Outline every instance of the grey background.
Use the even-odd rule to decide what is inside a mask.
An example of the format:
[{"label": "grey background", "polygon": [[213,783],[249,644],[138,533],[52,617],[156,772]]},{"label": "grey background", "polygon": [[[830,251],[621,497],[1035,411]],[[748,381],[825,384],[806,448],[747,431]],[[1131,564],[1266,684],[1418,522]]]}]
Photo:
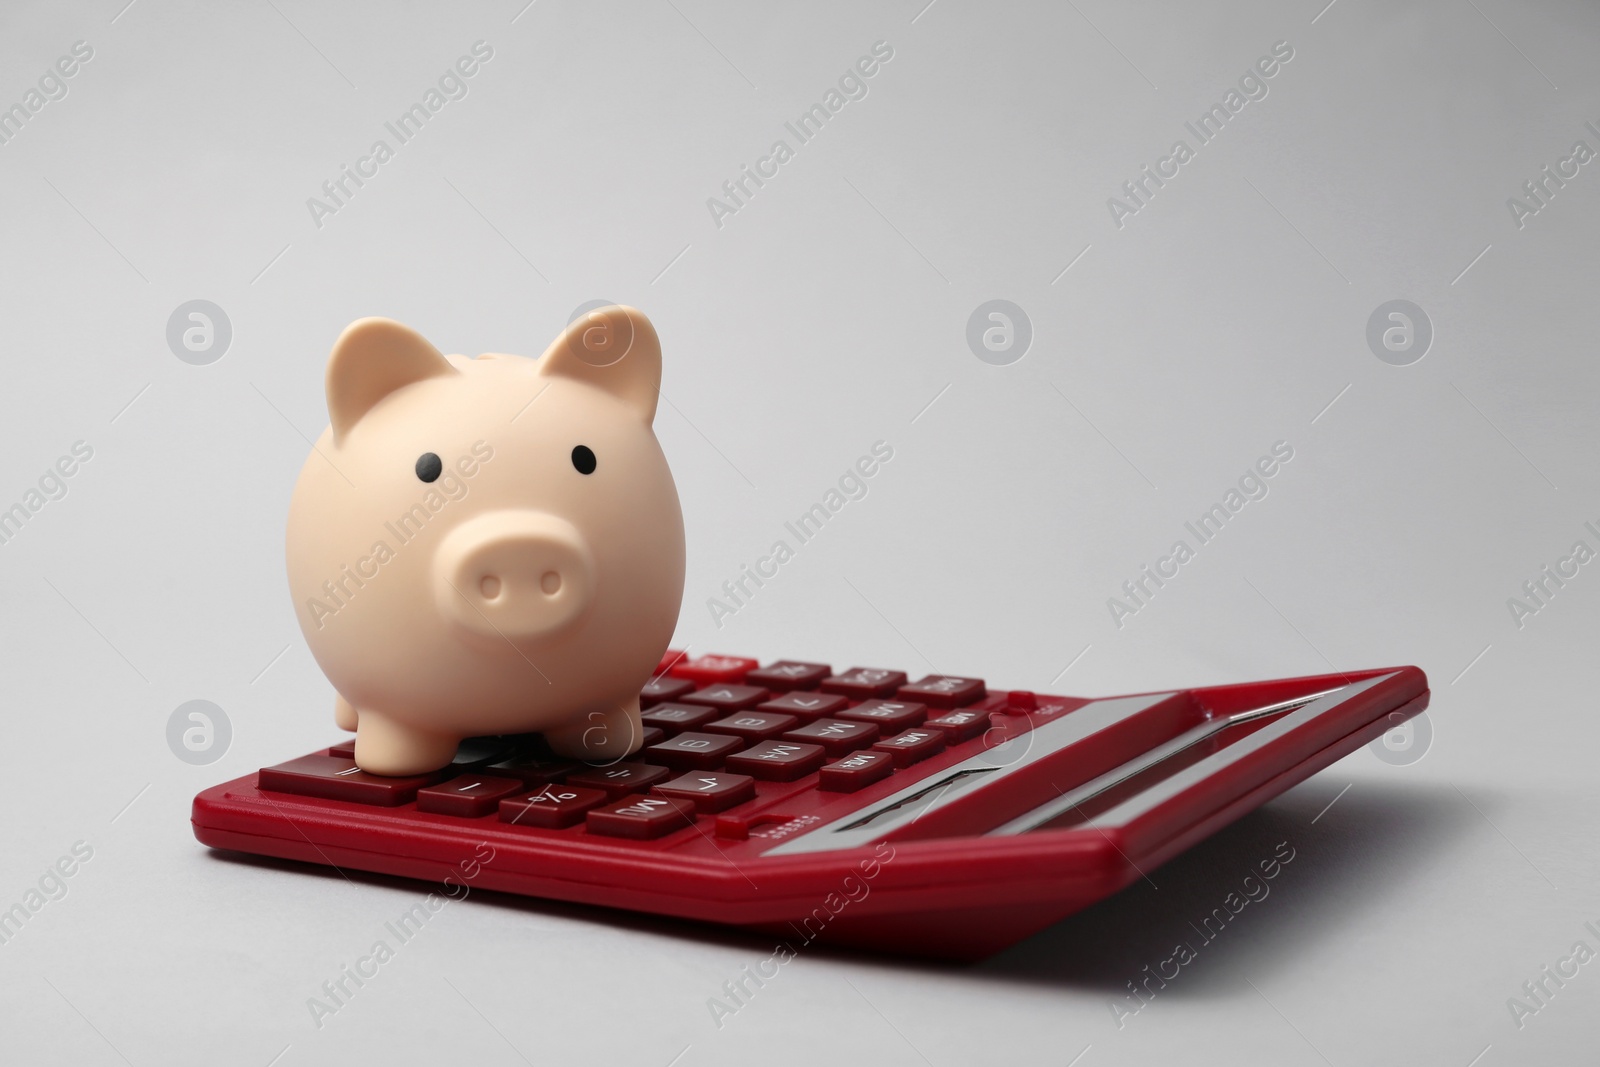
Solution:
[{"label": "grey background", "polygon": [[[678,1062],[1056,1063],[1495,1064],[1588,1062],[1596,1053],[1600,963],[1589,963],[1519,1029],[1506,1002],[1600,923],[1595,644],[1600,563],[1587,566],[1519,629],[1506,600],[1600,521],[1593,316],[1600,162],[1590,164],[1519,230],[1505,202],[1600,122],[1600,11],[1578,2],[1115,4],[733,3],[197,4],[110,2],[0,8],[0,105],[10,106],[78,39],[95,55],[0,153],[1,505],[10,506],[78,439],[95,454],[0,552],[2,907],[15,902],[80,839],[95,854],[0,952],[0,1058],[10,1063]],[[772,947],[700,929],[485,894],[449,907],[319,1030],[305,1004],[421,896],[418,884],[219,859],[191,839],[187,806],[197,790],[330,741],[332,696],[297,632],[282,570],[283,517],[308,440],[325,425],[321,365],[340,328],[367,313],[401,318],[447,351],[539,353],[581,302],[628,301],[653,316],[667,353],[659,431],[685,503],[690,561],[678,642],[703,650],[980,674],[1001,686],[1096,695],[1414,661],[1433,679],[1432,747],[1406,767],[1360,751],[1118,897],[976,968],[945,968],[808,950],[718,1029],[705,1002]],[[896,455],[827,528],[719,630],[705,604],[880,438]],[[1106,603],[1280,439],[1295,459],[1137,615],[1114,626]],[[1295,55],[1233,122],[1119,230],[1106,202],[1281,39]],[[480,38],[495,56],[338,214],[314,226],[305,203]],[[705,203],[881,39],[895,57],[748,205],[716,227]],[[1154,1002],[1119,1028],[1111,1005],[1283,840],[1297,858]],[[1032,350],[1010,367],[982,364],[965,345],[967,316],[988,299],[1014,300],[1032,318]],[[1436,335],[1420,363],[1391,367],[1366,349],[1368,314],[1398,297],[1425,308]],[[233,746],[211,766],[187,766],[167,749],[167,718],[192,698],[226,709]],[[223,359],[193,367],[167,349],[167,316],[194,298],[225,308],[234,336]]]}]

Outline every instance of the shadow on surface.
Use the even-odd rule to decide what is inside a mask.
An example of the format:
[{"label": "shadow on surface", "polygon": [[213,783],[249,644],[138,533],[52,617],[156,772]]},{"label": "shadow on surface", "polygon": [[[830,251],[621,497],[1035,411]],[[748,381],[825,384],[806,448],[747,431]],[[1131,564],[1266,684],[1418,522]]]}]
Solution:
[{"label": "shadow on surface", "polygon": [[[1439,782],[1401,786],[1361,779],[1328,808],[1342,786],[1316,781],[1303,785],[1227,827],[1114,896],[1073,915],[978,965],[942,964],[816,945],[801,949],[805,958],[849,960],[886,970],[918,971],[1127,994],[1127,981],[1144,977],[1142,968],[1170,958],[1180,940],[1195,949],[1196,963],[1182,968],[1189,980],[1172,982],[1162,996],[1230,995],[1237,990],[1236,972],[1260,977],[1304,959],[1321,939],[1349,934],[1422,869],[1434,866],[1481,817],[1452,788]],[[475,904],[742,950],[766,956],[773,951],[774,937],[718,926],[480,889],[470,895]],[[213,850],[213,861],[282,870],[305,876],[418,892],[424,884],[414,879]],[[1258,864],[1277,855],[1281,842],[1293,849],[1293,857],[1270,881],[1262,879]],[[1247,898],[1245,878],[1254,875],[1256,898],[1231,915],[1224,902]],[[1196,928],[1219,907],[1227,921],[1212,920],[1210,941]]]},{"label": "shadow on surface", "polygon": [[[578,923],[628,930],[650,935],[749,950],[764,957],[772,953],[774,939],[766,935],[749,933],[738,929],[643,913],[527,896],[475,887],[466,899],[474,906],[490,906]],[[405,877],[245,853],[208,849],[209,861],[291,873],[297,877],[315,877],[333,882],[387,888],[416,897],[432,891],[444,894],[441,884]],[[540,931],[507,931],[508,940],[523,940],[539,936]],[[582,936],[580,930],[570,936]]]},{"label": "shadow on surface", "polygon": [[[1181,968],[1186,980],[1169,983],[1162,996],[1234,995],[1239,987],[1238,974],[1254,977],[1302,963],[1322,940],[1351,935],[1421,871],[1436,865],[1482,818],[1448,784],[1427,782],[1401,786],[1361,779],[1324,812],[1342,787],[1333,780],[1308,783],[1246,816],[1114,896],[1073,915],[973,968],[974,973],[1127,995],[1129,980],[1141,980],[1183,942],[1193,950],[1195,959]],[[1269,881],[1262,878],[1258,863],[1272,859],[1281,842],[1293,849],[1293,858]],[[1257,900],[1249,900],[1245,878],[1254,875],[1250,887]],[[1236,914],[1225,905],[1231,893]]]}]

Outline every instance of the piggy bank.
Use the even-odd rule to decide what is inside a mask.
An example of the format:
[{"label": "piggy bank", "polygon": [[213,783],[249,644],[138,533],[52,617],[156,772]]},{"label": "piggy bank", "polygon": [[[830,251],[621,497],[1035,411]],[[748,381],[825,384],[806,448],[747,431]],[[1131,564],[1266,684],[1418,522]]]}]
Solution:
[{"label": "piggy bank", "polygon": [[636,749],[641,741],[638,695],[666,648],[678,617],[685,575],[684,528],[674,481],[652,428],[661,374],[659,341],[649,320],[637,310],[612,305],[577,320],[537,360],[513,355],[444,356],[419,334],[392,319],[366,318],[349,325],[333,348],[325,376],[330,426],[313,446],[293,493],[287,528],[287,570],[298,618],[312,653],[336,691],[335,720],[356,734],[354,759],[364,771],[386,775],[418,774],[446,766],[465,737],[538,732],[561,755],[595,761],[616,759]]}]

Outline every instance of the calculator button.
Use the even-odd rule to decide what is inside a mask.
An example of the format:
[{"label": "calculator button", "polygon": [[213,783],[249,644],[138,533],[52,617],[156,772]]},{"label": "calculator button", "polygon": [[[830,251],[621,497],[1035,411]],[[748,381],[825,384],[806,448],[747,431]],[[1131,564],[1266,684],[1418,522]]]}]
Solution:
[{"label": "calculator button", "polygon": [[717,708],[725,713],[751,708],[769,698],[767,690],[754,686],[727,684],[718,684],[705,687],[681,698],[682,703]]},{"label": "calculator button", "polygon": [[520,779],[467,774],[437,785],[418,790],[416,801],[419,811],[464,818],[474,818],[496,812],[500,799],[523,791],[527,788]]},{"label": "calculator button", "polygon": [[1012,690],[1006,695],[1005,708],[1007,713],[1014,714],[1024,713],[1036,710],[1039,706],[1035,692],[1023,690]]},{"label": "calculator button", "polygon": [[860,700],[878,697],[891,697],[908,679],[904,672],[873,668],[856,667],[842,674],[831,676],[819,685],[823,692],[834,693]]},{"label": "calculator button", "polygon": [[262,789],[391,808],[411,801],[419,788],[439,782],[444,776],[442,772],[402,777],[379,776],[361,771],[352,758],[321,755],[310,755],[259,770],[258,786]]},{"label": "calculator button", "polygon": [[769,741],[728,757],[724,763],[728,770],[768,781],[791,781],[812,772],[822,765],[827,754],[820,745],[786,741]]},{"label": "calculator button", "polygon": [[986,732],[990,726],[989,713],[969,709],[947,711],[925,721],[922,725],[927,728],[935,729],[943,733],[947,744],[953,745],[967,741]]},{"label": "calculator button", "polygon": [[658,727],[671,734],[684,730],[696,729],[708,722],[720,717],[721,713],[715,708],[675,703],[666,703],[657,706],[642,714],[641,719],[646,726]]},{"label": "calculator button", "polygon": [[502,799],[499,803],[498,812],[500,821],[518,825],[555,829],[571,826],[581,821],[588,810],[606,802],[609,798],[605,792],[595,789],[563,785],[548,785],[539,790]]},{"label": "calculator button", "polygon": [[942,752],[946,744],[944,734],[937,730],[923,729],[910,729],[891,737],[883,739],[873,745],[874,750],[891,755],[897,767],[904,767]]},{"label": "calculator button", "polygon": [[894,771],[894,760],[890,754],[876,751],[861,751],[822,767],[819,772],[818,789],[836,792],[853,792],[883,779]]},{"label": "calculator button", "polygon": [[668,768],[644,763],[625,761],[601,767],[594,767],[586,771],[568,776],[567,785],[601,790],[614,799],[644,790],[669,776]]},{"label": "calculator button", "polygon": [[749,671],[759,666],[757,660],[715,655],[707,655],[681,661],[671,668],[670,674],[675,677],[686,679],[704,686],[720,683],[740,683]]},{"label": "calculator button", "polygon": [[484,769],[486,773],[519,779],[528,786],[541,785],[560,781],[570,774],[585,769],[585,765],[568,760],[535,756],[527,756],[499,762]]},{"label": "calculator button", "polygon": [[812,692],[790,692],[758,705],[756,711],[790,714],[808,721],[833,714],[849,706],[847,699],[841,695]]},{"label": "calculator button", "polygon": [[829,757],[839,757],[872,744],[880,735],[879,726],[864,722],[851,722],[834,719],[821,719],[789,731],[782,735],[785,740],[821,745]]},{"label": "calculator button", "polygon": [[926,707],[919,703],[877,700],[868,700],[852,708],[838,713],[836,717],[853,721],[877,723],[885,734],[921,725],[926,717]]},{"label": "calculator button", "polygon": [[981,679],[939,675],[928,675],[917,682],[901,686],[897,694],[901,699],[918,701],[937,708],[953,708],[965,706],[983,698],[986,694],[985,682]]},{"label": "calculator button", "polygon": [[710,770],[720,766],[726,756],[744,747],[746,742],[741,738],[724,734],[686,732],[649,748],[644,754],[654,762],[679,771]]},{"label": "calculator button", "polygon": [[660,796],[638,796],[625,799],[587,813],[586,826],[590,833],[634,839],[652,839],[694,823],[695,807],[690,801]]},{"label": "calculator button", "polygon": [[793,715],[762,712],[743,712],[707,724],[704,728],[707,732],[730,734],[751,741],[771,739],[799,724],[799,720]]},{"label": "calculator button", "polygon": [[676,700],[685,694],[693,691],[696,687],[694,682],[684,679],[663,676],[651,679],[640,691],[641,708],[649,708],[661,703]]},{"label": "calculator button", "polygon": [[642,730],[640,748],[647,748],[666,740],[666,733],[662,728],[652,725],[645,725]]},{"label": "calculator button", "polygon": [[828,665],[793,661],[779,661],[767,667],[751,671],[744,677],[747,684],[758,685],[780,692],[801,689],[813,689],[833,673]]},{"label": "calculator button", "polygon": [[700,813],[713,813],[722,811],[751,799],[755,796],[755,780],[749,776],[722,772],[694,772],[654,787],[653,793],[691,802]]}]

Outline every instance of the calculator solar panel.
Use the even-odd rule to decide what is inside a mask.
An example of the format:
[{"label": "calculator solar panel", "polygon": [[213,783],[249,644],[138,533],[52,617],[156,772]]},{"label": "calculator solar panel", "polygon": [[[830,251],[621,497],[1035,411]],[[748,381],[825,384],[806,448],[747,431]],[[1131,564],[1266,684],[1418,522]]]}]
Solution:
[{"label": "calculator solar panel", "polygon": [[937,958],[981,959],[1106,896],[1427,706],[1424,672],[1406,667],[1097,699],[992,689],[981,679],[785,660],[763,666],[750,658],[670,652],[641,694],[643,733],[635,753],[595,766],[557,757],[534,735],[470,739],[450,767],[425,776],[383,777],[360,771],[348,740],[206,790],[193,801],[196,838],[216,848],[733,926],[784,937]]}]

